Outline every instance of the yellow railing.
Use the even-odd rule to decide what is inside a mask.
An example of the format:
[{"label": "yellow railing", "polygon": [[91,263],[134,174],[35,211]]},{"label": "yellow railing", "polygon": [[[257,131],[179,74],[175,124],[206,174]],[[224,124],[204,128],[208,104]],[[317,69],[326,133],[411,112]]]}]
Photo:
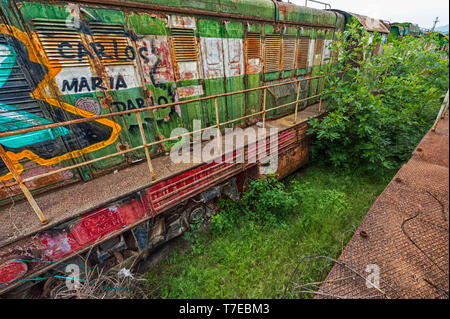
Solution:
[{"label": "yellow railing", "polygon": [[[39,218],[42,224],[47,224],[48,222],[25,183],[40,178],[76,168],[140,149],[144,149],[147,162],[152,181],[155,181],[155,175],[149,150],[149,147],[163,143],[172,140],[176,140],[182,137],[207,130],[216,128],[219,137],[221,126],[226,125],[252,117],[262,115],[262,124],[264,129],[266,122],[266,113],[295,104],[294,125],[297,121],[298,107],[300,102],[310,100],[322,96],[325,83],[325,80],[322,81],[322,89],[321,93],[301,99],[300,100],[301,86],[301,82],[308,81],[325,77],[325,75],[318,75],[320,76],[309,77],[255,88],[203,97],[161,105],[110,113],[102,115],[94,116],[68,121],[43,125],[12,131],[0,133],[0,138],[42,130],[81,123],[94,121],[99,119],[135,113],[142,141],[142,145],[113,153],[97,158],[61,168],[53,171],[24,178],[21,177],[13,162],[6,153],[2,145],[0,143],[0,156],[9,170],[15,181],[12,185],[18,184],[22,192]],[[216,120],[216,124],[208,127],[163,139],[149,143],[146,140],[141,117],[140,112],[156,110],[156,109],[191,103],[214,99]],[[219,107],[218,98],[251,92],[263,90],[263,94],[262,111],[257,112],[241,117],[221,123],[219,117]],[[268,109],[266,109],[266,99],[267,89],[273,87],[280,86],[293,83],[297,83],[297,93],[296,100],[292,102]],[[320,98],[319,103],[318,113],[321,114],[322,98]]]}]

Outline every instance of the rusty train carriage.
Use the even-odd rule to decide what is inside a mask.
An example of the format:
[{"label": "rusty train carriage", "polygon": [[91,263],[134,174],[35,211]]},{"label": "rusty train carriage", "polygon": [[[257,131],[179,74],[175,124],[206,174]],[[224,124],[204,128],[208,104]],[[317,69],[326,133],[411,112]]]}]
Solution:
[{"label": "rusty train carriage", "polygon": [[[308,158],[307,118],[320,115],[323,108],[320,93],[325,83],[319,73],[330,57],[328,46],[336,31],[344,29],[345,17],[341,13],[296,6],[292,4],[266,0],[234,0],[174,1],[150,0],[86,0],[69,2],[11,1],[1,4],[0,39],[0,153],[3,160],[0,165],[0,240],[0,292],[21,293],[37,282],[23,279],[48,275],[60,270],[63,262],[79,262],[79,256],[90,250],[90,264],[125,266],[135,257],[145,257],[152,249],[183,233],[198,216],[209,217],[215,212],[209,204],[222,195],[236,200],[248,177],[257,178],[259,163],[236,164],[227,162],[172,165],[164,155],[174,143],[169,134],[173,128],[183,126],[193,133],[192,119],[201,120],[203,129],[252,126],[261,121],[266,129],[273,127],[280,129],[278,146],[279,160],[278,175],[282,178],[305,163]],[[16,202],[13,214],[24,223],[22,234],[18,235],[7,218],[10,199]],[[256,152],[255,144],[251,144],[222,157],[248,156]],[[50,222],[43,229],[32,208],[42,222]],[[17,202],[24,193],[28,201]]]}]

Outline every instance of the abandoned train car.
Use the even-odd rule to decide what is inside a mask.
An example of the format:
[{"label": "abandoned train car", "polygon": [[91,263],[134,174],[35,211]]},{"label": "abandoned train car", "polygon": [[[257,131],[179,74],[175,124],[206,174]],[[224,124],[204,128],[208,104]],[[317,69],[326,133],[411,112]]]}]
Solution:
[{"label": "abandoned train car", "polygon": [[127,267],[137,258],[146,258],[151,250],[186,231],[194,221],[214,215],[214,201],[221,196],[237,199],[248,178],[260,177],[259,168],[267,163],[235,163],[225,161],[226,157],[248,156],[256,152],[252,143],[228,154],[220,153],[221,161],[173,164],[166,155],[181,136],[171,138],[172,129],[181,127],[193,134],[196,129],[193,120],[198,120],[202,128],[216,128],[219,132],[229,128],[250,127],[277,128],[279,161],[276,172],[281,179],[308,161],[307,117],[320,116],[322,104],[320,94],[325,82],[318,72],[326,66],[331,55],[328,46],[335,33],[345,27],[345,15],[335,11],[314,9],[270,0],[216,0],[192,1],[134,0],[29,1],[15,0],[1,3],[0,40],[0,255],[0,294],[11,296],[28,296],[33,285],[39,285],[45,293],[60,282],[51,276],[64,270],[65,264],[82,264],[85,256],[89,264],[111,267]]}]

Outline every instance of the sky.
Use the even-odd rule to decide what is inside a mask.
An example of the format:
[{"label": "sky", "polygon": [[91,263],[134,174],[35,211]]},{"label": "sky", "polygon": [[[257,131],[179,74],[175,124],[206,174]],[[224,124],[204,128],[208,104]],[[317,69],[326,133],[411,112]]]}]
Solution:
[{"label": "sky", "polygon": [[[437,26],[441,26],[449,24],[449,0],[358,0],[319,0],[330,4],[332,9],[339,9],[380,19],[387,20],[391,22],[411,22],[417,24],[421,27],[427,28],[431,28],[436,17],[440,17]],[[303,6],[305,5],[305,0],[289,0],[291,2]],[[325,6],[308,2],[308,7],[324,8]],[[287,2],[288,0],[282,0]]]}]

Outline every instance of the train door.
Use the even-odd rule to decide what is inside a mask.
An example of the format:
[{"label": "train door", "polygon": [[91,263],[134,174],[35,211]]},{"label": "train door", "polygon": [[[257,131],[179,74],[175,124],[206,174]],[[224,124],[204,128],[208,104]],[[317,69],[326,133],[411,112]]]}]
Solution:
[{"label": "train door", "polygon": [[[297,49],[297,35],[298,31],[296,28],[290,27],[285,26],[282,37],[281,52],[282,57],[281,58],[280,73],[281,71],[280,78],[283,79],[287,79],[284,81],[290,81],[294,78],[295,74],[295,60]],[[281,95],[285,95],[278,101],[277,105],[287,105],[284,107],[279,109],[276,113],[278,116],[293,113],[295,109],[295,103],[297,96],[297,83],[291,83],[279,87],[283,90]]]},{"label": "train door", "polygon": [[[204,87],[206,96],[221,94],[226,92],[225,85],[225,81],[224,48],[224,44],[222,39],[223,35],[222,29],[220,21],[208,19],[199,19],[197,22],[198,30],[200,38]],[[205,101],[205,105],[206,109],[208,126],[212,126],[216,124],[215,100],[210,99]],[[227,107],[227,101],[225,97],[218,97],[219,117],[220,122],[224,122],[228,120]]]},{"label": "train door", "polygon": [[[106,102],[105,93],[106,89],[104,77],[93,65],[93,55],[86,37],[87,27],[81,14],[72,15],[80,8],[72,6],[77,10],[71,11],[68,7],[45,4],[25,2],[21,9],[22,14],[30,25],[39,46],[39,50],[51,75],[49,86],[49,99],[53,111],[56,115],[59,122],[96,115],[109,113],[110,109]],[[69,141],[69,157],[73,157],[75,161],[80,162],[84,160],[96,158],[117,152],[116,143],[123,144],[122,124],[110,119],[104,119],[69,126],[75,141]],[[88,166],[82,166],[83,177],[88,178],[96,172],[126,163],[126,158],[122,156],[116,156]]]},{"label": "train door", "polygon": [[[261,39],[262,27],[260,24],[253,24],[247,23],[246,25],[245,42],[244,40],[245,48],[245,88],[247,89],[256,88],[262,86],[262,81],[261,76],[263,59],[262,58],[262,47],[263,47]],[[247,115],[261,111],[262,99],[262,90],[254,91],[246,93],[246,115]],[[252,124],[256,123],[261,117],[261,115],[250,118],[250,123]]]},{"label": "train door", "polygon": [[[321,70],[322,63],[322,59],[324,43],[324,35],[322,30],[317,30],[314,35],[315,37],[312,42],[315,44],[311,44],[311,49],[310,53],[312,53],[311,60],[311,64],[312,69],[311,74],[312,77],[319,75]],[[310,92],[311,96],[317,95],[321,88],[322,79],[315,79],[311,80],[310,87]],[[308,104],[314,103],[318,101],[318,97],[310,100]]]},{"label": "train door", "polygon": [[[299,32],[297,48],[296,65],[296,74],[299,79],[304,78],[310,77],[311,73],[311,70],[309,66],[309,54],[311,43],[311,29],[307,28],[300,28]],[[306,80],[299,83],[300,84],[299,100],[306,99],[309,95],[309,87],[310,81]],[[304,101],[299,103],[299,109],[305,107],[308,102]]]},{"label": "train door", "polygon": [[[197,97],[203,96],[204,92],[201,82],[201,65],[200,54],[198,44],[199,40],[195,17],[179,16],[169,16],[168,23],[170,30],[171,39],[172,59],[174,66],[177,94],[180,101],[184,101],[194,99]],[[206,127],[206,112],[202,101],[193,102],[181,105],[181,111],[183,124],[189,131],[193,131],[193,120],[200,120],[202,127]]]},{"label": "train door", "polygon": [[[167,17],[163,15],[140,13],[131,13],[128,18],[128,24],[130,29],[135,35],[135,40],[140,67],[143,78],[146,94],[150,100],[150,105],[161,105],[178,101],[178,97],[174,72],[174,67],[172,63],[171,42],[169,35],[169,31],[166,26],[168,25]],[[161,108],[153,111],[154,120],[156,123],[157,134],[162,139],[169,138],[173,129],[183,126],[181,110],[182,106],[176,105],[171,107]],[[163,147],[167,150],[177,141],[168,141],[163,143]]]},{"label": "train door", "polygon": [[[90,46],[93,50],[93,66],[105,89],[100,88],[105,97],[102,99],[111,112],[115,112],[138,109],[152,105],[143,93],[145,89],[138,57],[139,52],[128,28],[126,15],[121,11],[102,9],[85,8],[86,12],[86,24],[87,28],[85,35]],[[142,145],[142,139],[137,114],[126,114],[113,118],[122,125],[121,134],[123,140],[115,145],[118,151],[136,147]],[[150,143],[158,139],[152,111],[140,112],[146,142]],[[142,160],[145,156],[144,148],[126,153],[127,162],[134,162]],[[158,154],[159,146],[150,147],[150,155]],[[100,166],[94,166],[97,171],[105,168]]]},{"label": "train door", "polygon": [[[45,56],[53,76],[49,87],[53,90],[52,94],[61,102],[53,105],[53,110],[59,114],[59,120],[64,121],[108,113],[109,110],[105,102],[105,96],[103,90],[93,88],[93,80],[104,83],[102,75],[98,73],[96,69],[91,67],[92,61],[92,54],[89,50],[81,16],[77,16],[77,23],[70,24],[66,22],[71,16],[69,11],[64,7],[59,7],[52,5],[33,4],[23,8],[24,14],[30,16],[30,25],[39,43],[41,52]],[[75,152],[71,153],[77,162],[100,157],[117,151],[114,143],[122,140],[122,136],[118,136],[122,126],[111,119],[99,121],[87,122],[71,126],[70,128],[81,147],[77,148],[72,142],[71,147]],[[84,177],[91,176],[96,171],[126,163],[125,157],[119,156],[87,166],[82,166]]]},{"label": "train door", "polygon": [[[264,76],[265,84],[276,84],[291,81],[294,75],[295,69],[295,58],[297,47],[297,29],[291,27],[283,26],[275,28],[269,25],[265,25],[265,32]],[[286,83],[288,84],[272,87],[267,90],[266,103],[266,111],[276,107],[284,105],[284,107],[268,112],[266,118],[278,117],[293,111],[295,107],[295,101],[297,93],[297,85],[294,83]]]},{"label": "train door", "polygon": [[[224,31],[223,45],[224,51],[224,62],[226,86],[226,92],[234,92],[244,90],[244,48],[243,41],[244,33],[243,24],[240,22],[228,21],[224,21],[223,25]],[[245,114],[245,94],[235,94],[233,95],[227,96],[227,113],[230,120],[235,120],[244,116]],[[243,125],[244,120],[232,122],[231,126],[233,127]]]},{"label": "train door", "polygon": [[[266,24],[264,27],[264,65],[263,69],[264,75],[264,84],[267,85],[271,84],[278,83],[279,75],[279,70],[281,58],[281,34],[278,29],[275,28],[275,26]],[[274,87],[266,90],[266,111],[276,106],[278,97],[278,87]],[[270,118],[274,116],[274,111],[270,111],[266,113],[266,118]]]}]

